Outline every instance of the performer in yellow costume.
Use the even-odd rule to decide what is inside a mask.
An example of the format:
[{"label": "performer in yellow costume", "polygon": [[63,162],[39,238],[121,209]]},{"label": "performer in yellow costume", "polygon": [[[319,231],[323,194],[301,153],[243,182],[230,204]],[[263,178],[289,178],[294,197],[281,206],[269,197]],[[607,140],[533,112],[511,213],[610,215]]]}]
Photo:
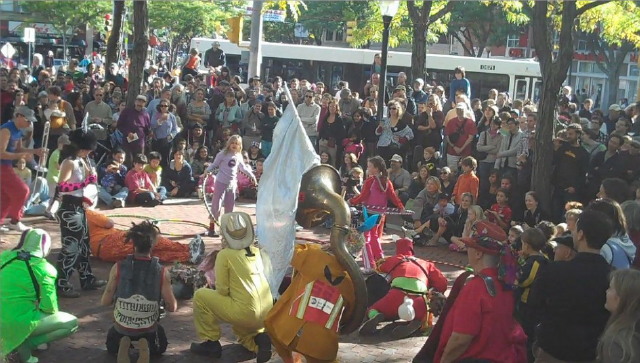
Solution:
[{"label": "performer in yellow costume", "polygon": [[231,324],[240,343],[248,350],[257,353],[257,362],[267,362],[271,357],[271,342],[268,335],[264,332],[264,320],[273,305],[273,299],[264,274],[264,268],[260,251],[254,244],[255,236],[252,222],[249,215],[243,212],[225,213],[220,220],[223,249],[219,252],[215,262],[216,290],[203,288],[196,291],[193,299],[194,321],[197,334],[203,343],[192,343],[191,352],[221,358],[222,350],[220,342],[220,323],[225,322]]}]

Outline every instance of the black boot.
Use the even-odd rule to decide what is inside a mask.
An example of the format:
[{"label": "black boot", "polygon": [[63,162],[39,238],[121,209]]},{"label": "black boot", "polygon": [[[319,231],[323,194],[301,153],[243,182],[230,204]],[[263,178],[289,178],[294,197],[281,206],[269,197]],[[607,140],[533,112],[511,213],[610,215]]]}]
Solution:
[{"label": "black boot", "polygon": [[220,358],[222,354],[222,349],[221,345],[219,341],[214,341],[208,340],[201,343],[192,343],[190,347],[190,351],[195,354],[214,357],[216,358]]},{"label": "black boot", "polygon": [[272,347],[270,337],[265,333],[258,333],[254,338],[254,342],[258,345],[257,359],[257,363],[263,363],[267,362],[271,359],[272,355]]}]

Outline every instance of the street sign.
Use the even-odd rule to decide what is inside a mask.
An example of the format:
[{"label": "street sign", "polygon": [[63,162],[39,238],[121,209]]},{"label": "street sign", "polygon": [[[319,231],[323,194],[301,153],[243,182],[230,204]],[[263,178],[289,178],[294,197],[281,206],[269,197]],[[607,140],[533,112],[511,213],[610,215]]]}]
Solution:
[{"label": "street sign", "polygon": [[8,58],[12,58],[16,51],[14,47],[10,44],[12,43],[7,43],[0,48],[0,53],[1,51],[2,55]]},{"label": "street sign", "polygon": [[23,39],[25,43],[35,43],[36,35],[36,29],[31,27],[27,27],[25,28],[24,29],[24,35]]}]

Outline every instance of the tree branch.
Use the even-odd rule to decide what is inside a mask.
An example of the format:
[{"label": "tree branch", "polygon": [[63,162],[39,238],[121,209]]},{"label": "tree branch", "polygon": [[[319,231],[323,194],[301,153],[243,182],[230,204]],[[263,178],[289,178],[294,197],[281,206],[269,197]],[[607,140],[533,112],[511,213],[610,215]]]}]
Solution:
[{"label": "tree branch", "polygon": [[473,46],[470,50],[466,45],[466,44],[459,36],[456,32],[451,32],[452,36],[458,40],[458,41],[462,46],[465,51],[466,52],[471,55],[475,57],[475,52],[474,54]]},{"label": "tree branch", "polygon": [[596,0],[598,1],[593,1],[583,6],[576,11],[576,17],[578,17],[587,11],[604,4],[605,4],[612,1],[610,0]]},{"label": "tree branch", "polygon": [[430,16],[429,17],[429,22],[434,22],[441,18],[452,10],[454,6],[454,1],[450,1],[445,5],[446,6],[434,14]]}]

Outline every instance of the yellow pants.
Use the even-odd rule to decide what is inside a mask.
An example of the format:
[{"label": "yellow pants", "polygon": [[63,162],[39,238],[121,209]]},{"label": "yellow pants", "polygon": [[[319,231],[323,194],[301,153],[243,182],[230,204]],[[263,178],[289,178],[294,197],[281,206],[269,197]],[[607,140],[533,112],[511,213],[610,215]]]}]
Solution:
[{"label": "yellow pants", "polygon": [[193,307],[194,323],[198,337],[202,340],[218,341],[220,338],[220,323],[225,322],[231,324],[234,333],[237,337],[239,342],[248,350],[254,352],[258,350],[253,338],[258,334],[264,332],[264,319],[269,311],[261,312],[256,312],[245,309],[244,304],[234,301],[231,297],[220,295],[217,291],[206,288],[201,288],[195,292],[193,300]]}]

